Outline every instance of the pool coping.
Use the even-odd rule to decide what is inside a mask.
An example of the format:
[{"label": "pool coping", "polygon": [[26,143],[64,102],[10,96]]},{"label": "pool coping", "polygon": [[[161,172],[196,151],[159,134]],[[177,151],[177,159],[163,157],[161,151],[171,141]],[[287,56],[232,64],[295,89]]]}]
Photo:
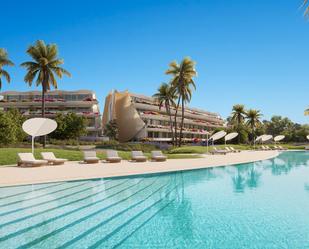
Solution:
[{"label": "pool coping", "polygon": [[98,164],[86,165],[79,162],[69,162],[61,166],[45,166],[33,168],[7,167],[0,168],[0,187],[16,186],[58,182],[74,181],[95,179],[104,178],[110,178],[143,175],[168,173],[217,167],[236,165],[270,159],[276,157],[280,154],[280,151],[271,150],[273,151],[243,151],[240,153],[232,153],[225,155],[205,155],[201,158],[187,159],[178,159],[168,160],[165,162],[152,162],[148,161],[144,163],[138,163],[126,161],[116,164],[102,162]]}]

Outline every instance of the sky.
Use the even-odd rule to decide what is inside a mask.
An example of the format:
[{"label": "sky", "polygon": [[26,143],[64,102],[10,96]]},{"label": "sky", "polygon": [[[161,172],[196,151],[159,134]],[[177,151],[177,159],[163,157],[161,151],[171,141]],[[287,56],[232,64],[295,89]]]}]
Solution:
[{"label": "sky", "polygon": [[13,78],[10,84],[4,83],[1,91],[12,90],[24,91],[36,89],[36,87],[29,88],[23,80],[26,71],[18,65],[30,59],[25,52],[28,46],[40,39],[48,43],[57,43],[59,50],[59,57],[65,60],[63,67],[73,74],[71,78],[65,77],[58,81],[58,89],[67,90],[89,89],[95,91],[102,111],[105,97],[112,89],[125,90],[146,95],[153,95],[162,82],[169,82],[170,78],[165,72],[170,62],[174,60],[180,61],[187,56],[191,57],[196,63],[198,75],[195,79],[197,88],[193,95],[189,106],[200,108],[219,113],[225,118],[230,115],[233,104],[243,104],[248,108],[259,109],[263,115],[263,119],[268,119],[274,115],[286,116],[298,123],[309,123],[309,118],[304,116],[304,109],[308,107],[309,77],[308,69],[309,63],[309,21],[304,18],[300,0],[198,0],[129,0],[125,1],[117,0],[62,1],[57,0],[45,2],[30,0],[26,1],[2,0],[1,5],[1,24],[0,47],[6,48],[16,67],[7,68]]}]

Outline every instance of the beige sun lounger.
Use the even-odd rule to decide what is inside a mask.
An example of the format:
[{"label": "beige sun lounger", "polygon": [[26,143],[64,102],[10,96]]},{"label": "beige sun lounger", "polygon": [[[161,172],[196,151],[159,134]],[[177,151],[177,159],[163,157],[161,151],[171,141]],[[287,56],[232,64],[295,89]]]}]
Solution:
[{"label": "beige sun lounger", "polygon": [[261,146],[261,150],[268,150],[265,146]]},{"label": "beige sun lounger", "polygon": [[40,166],[45,165],[49,162],[45,160],[39,160],[35,159],[32,153],[18,153],[18,159],[19,157],[18,166]]},{"label": "beige sun lounger", "polygon": [[230,148],[229,147],[225,147],[225,149],[227,152],[228,153],[232,153],[234,151],[230,150]]},{"label": "beige sun lounger", "polygon": [[92,163],[98,163],[100,159],[96,156],[96,152],[94,151],[86,151],[82,152],[84,153],[84,162],[89,164]]},{"label": "beige sun lounger", "polygon": [[59,165],[63,164],[67,161],[69,160],[61,158],[56,158],[53,152],[41,152],[41,155],[44,160],[48,161],[48,163],[55,165]]},{"label": "beige sun lounger", "polygon": [[164,155],[163,154],[161,151],[151,151],[151,159],[154,161],[166,161],[167,157]]},{"label": "beige sun lounger", "polygon": [[281,146],[279,146],[277,147],[281,150],[287,150],[287,149]]},{"label": "beige sun lounger", "polygon": [[237,153],[241,152],[241,150],[237,150],[233,148],[235,147],[230,147],[232,146],[229,147],[231,151]]},{"label": "beige sun lounger", "polygon": [[148,159],[147,158],[143,153],[142,151],[132,151],[131,154],[132,161],[140,162],[144,162]]},{"label": "beige sun lounger", "polygon": [[266,146],[264,147],[268,150],[274,150],[268,146]]},{"label": "beige sun lounger", "polygon": [[118,152],[114,150],[109,150],[106,152],[107,158],[106,156],[106,161],[112,163],[117,163],[121,161],[121,157],[118,156]]},{"label": "beige sun lounger", "polygon": [[219,150],[215,147],[213,147],[213,149],[211,153],[212,154],[221,154],[226,155],[228,151],[224,150]]}]

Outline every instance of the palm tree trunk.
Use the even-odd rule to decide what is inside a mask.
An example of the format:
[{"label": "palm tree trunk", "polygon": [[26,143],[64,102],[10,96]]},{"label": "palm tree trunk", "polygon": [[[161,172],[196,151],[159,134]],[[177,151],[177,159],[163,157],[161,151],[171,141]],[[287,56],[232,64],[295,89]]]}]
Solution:
[{"label": "palm tree trunk", "polygon": [[175,129],[174,135],[175,139],[174,140],[174,145],[177,145],[177,118],[178,110],[180,103],[180,97],[179,95],[177,105],[176,107],[174,121],[175,121],[174,124],[175,126],[174,131]]},{"label": "palm tree trunk", "polygon": [[[42,84],[42,108],[41,112],[42,118],[45,118],[45,99],[46,85],[44,84]],[[45,148],[46,144],[46,136],[43,136],[42,139],[43,148]]]},{"label": "palm tree trunk", "polygon": [[166,109],[168,116],[169,114],[170,128],[171,132],[172,144],[174,144],[174,141],[173,128],[172,118],[170,106],[169,106],[167,103],[165,107]]},{"label": "palm tree trunk", "polygon": [[182,109],[181,124],[180,131],[179,142],[178,146],[180,147],[182,143],[182,135],[183,131],[184,117],[184,99],[182,96]]}]

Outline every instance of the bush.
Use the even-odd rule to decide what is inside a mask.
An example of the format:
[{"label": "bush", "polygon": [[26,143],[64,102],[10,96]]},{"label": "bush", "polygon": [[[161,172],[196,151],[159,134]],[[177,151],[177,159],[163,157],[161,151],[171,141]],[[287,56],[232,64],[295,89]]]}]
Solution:
[{"label": "bush", "polygon": [[49,142],[50,144],[55,145],[65,146],[66,145],[74,146],[85,145],[94,145],[95,143],[96,142],[88,141],[81,141],[74,139],[66,139],[62,140],[56,139],[50,139]]},{"label": "bush", "polygon": [[86,131],[87,121],[85,117],[76,115],[75,113],[69,113],[65,115],[64,115],[60,113],[56,115],[55,122],[56,120],[58,126],[56,130],[50,134],[50,137],[56,139],[77,139],[81,136],[86,135]]},{"label": "bush", "polygon": [[152,152],[150,151],[155,150],[158,148],[154,145],[141,143],[120,143],[116,141],[113,140],[109,141],[103,142],[97,145],[96,148],[103,149],[110,149],[124,151],[131,151],[136,150],[146,152]]},{"label": "bush", "polygon": [[8,145],[16,143],[23,141],[26,137],[25,133],[22,129],[22,124],[25,120],[19,112],[15,109],[12,109],[7,112],[0,112],[0,144],[4,145]]}]

